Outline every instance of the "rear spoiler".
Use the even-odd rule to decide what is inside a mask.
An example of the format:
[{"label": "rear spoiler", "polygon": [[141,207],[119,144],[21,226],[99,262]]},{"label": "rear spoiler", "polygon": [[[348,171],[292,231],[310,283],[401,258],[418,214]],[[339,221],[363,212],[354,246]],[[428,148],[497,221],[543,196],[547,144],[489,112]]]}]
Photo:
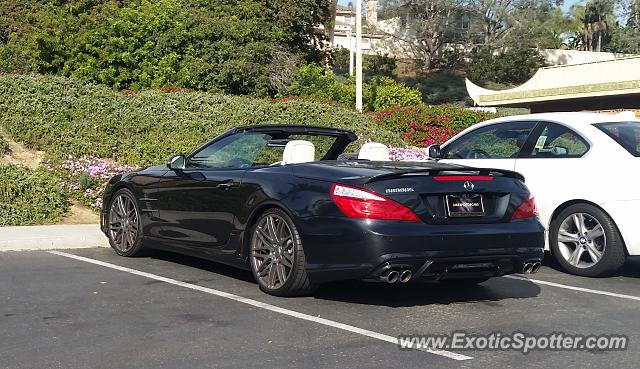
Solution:
[{"label": "rear spoiler", "polygon": [[489,176],[497,176],[511,178],[519,180],[524,183],[526,178],[521,174],[517,172],[503,169],[483,168],[478,168],[459,166],[453,166],[448,168],[426,169],[417,169],[402,171],[374,176],[365,183],[371,183],[389,179],[399,178],[405,175],[416,174],[421,174],[430,176],[434,176],[445,173],[448,175],[466,175]]}]

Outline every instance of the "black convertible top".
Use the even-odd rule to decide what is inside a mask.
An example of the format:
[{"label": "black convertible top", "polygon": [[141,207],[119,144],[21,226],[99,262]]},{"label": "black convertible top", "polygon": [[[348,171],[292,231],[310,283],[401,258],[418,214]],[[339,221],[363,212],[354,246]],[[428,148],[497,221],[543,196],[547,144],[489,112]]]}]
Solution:
[{"label": "black convertible top", "polygon": [[263,132],[280,132],[288,135],[299,134],[319,135],[324,136],[343,137],[347,139],[351,142],[357,140],[358,136],[354,132],[346,130],[328,127],[316,126],[297,124],[262,124],[239,127],[233,129],[228,133],[234,133],[242,131]]}]

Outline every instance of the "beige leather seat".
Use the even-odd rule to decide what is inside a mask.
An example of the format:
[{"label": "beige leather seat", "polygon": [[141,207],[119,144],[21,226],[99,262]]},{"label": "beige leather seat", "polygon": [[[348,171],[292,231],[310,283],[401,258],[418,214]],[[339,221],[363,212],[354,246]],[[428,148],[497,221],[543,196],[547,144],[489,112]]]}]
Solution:
[{"label": "beige leather seat", "polygon": [[312,142],[301,140],[294,140],[288,142],[285,147],[283,155],[282,165],[300,163],[310,162],[315,161],[315,147]]},{"label": "beige leather seat", "polygon": [[358,159],[374,161],[390,161],[389,148],[383,144],[379,143],[371,142],[363,145],[360,150],[358,155]]}]

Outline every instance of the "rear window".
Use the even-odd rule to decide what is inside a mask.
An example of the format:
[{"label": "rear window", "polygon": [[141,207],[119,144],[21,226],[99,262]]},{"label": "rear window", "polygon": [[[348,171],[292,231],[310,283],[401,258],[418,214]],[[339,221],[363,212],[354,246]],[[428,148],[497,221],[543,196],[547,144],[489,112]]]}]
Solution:
[{"label": "rear window", "polygon": [[606,123],[596,124],[595,126],[601,130],[623,147],[630,153],[636,157],[640,157],[640,122],[615,122],[611,123]]}]

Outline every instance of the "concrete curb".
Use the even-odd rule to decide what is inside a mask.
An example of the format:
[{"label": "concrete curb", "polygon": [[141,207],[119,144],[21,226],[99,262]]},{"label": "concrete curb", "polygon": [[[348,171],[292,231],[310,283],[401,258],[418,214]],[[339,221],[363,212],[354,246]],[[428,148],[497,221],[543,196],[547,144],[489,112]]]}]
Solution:
[{"label": "concrete curb", "polygon": [[107,237],[102,233],[98,224],[84,224],[82,225],[62,225],[40,226],[8,227],[0,227],[0,251],[15,251],[38,250],[63,249],[93,248],[96,247],[109,247]]}]

